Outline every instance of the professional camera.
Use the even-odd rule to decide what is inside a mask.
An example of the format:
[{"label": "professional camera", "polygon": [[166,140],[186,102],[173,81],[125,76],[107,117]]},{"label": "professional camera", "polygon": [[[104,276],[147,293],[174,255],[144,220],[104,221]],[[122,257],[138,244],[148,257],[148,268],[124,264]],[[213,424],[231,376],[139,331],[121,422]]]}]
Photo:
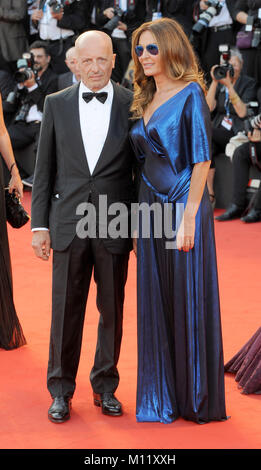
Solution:
[{"label": "professional camera", "polygon": [[258,47],[261,37],[261,8],[259,8],[256,16],[248,16],[247,19],[247,23],[245,29],[246,32],[253,31],[253,36],[251,46],[254,47]]},{"label": "professional camera", "polygon": [[60,13],[60,12],[64,6],[69,5],[75,2],[80,0],[61,0],[60,4],[57,0],[49,0],[48,5],[53,9],[51,10],[55,13]]},{"label": "professional camera", "polygon": [[198,20],[195,24],[192,29],[193,32],[200,34],[208,27],[210,22],[214,16],[218,15],[221,11],[222,7],[222,5],[219,1],[215,0],[209,0],[205,2],[209,7],[200,14]]},{"label": "professional camera", "polygon": [[22,83],[32,78],[33,76],[37,77],[37,72],[34,68],[34,58],[32,53],[24,53],[21,59],[18,59],[17,64],[17,70],[14,75],[14,78],[17,83]]},{"label": "professional camera", "polygon": [[227,72],[229,72],[231,79],[234,75],[234,69],[232,65],[229,62],[231,55],[230,50],[230,46],[228,45],[220,45],[219,47],[219,51],[221,54],[221,58],[223,63],[215,68],[213,72],[213,74],[216,80],[220,80],[226,78],[227,74]]},{"label": "professional camera", "polygon": [[256,114],[259,107],[259,103],[255,101],[247,103],[247,117],[244,121],[244,129],[246,133],[250,132],[252,133],[254,129],[261,129],[261,114]]},{"label": "professional camera", "polygon": [[56,0],[49,0],[48,5],[53,9],[51,10],[55,13],[60,13],[61,9],[62,11],[63,5]]},{"label": "professional camera", "polygon": [[125,12],[121,9],[117,7],[118,8],[114,8],[114,16],[102,27],[108,32],[112,32],[117,26],[119,22],[120,21],[124,21],[124,19],[126,16],[126,12]]}]

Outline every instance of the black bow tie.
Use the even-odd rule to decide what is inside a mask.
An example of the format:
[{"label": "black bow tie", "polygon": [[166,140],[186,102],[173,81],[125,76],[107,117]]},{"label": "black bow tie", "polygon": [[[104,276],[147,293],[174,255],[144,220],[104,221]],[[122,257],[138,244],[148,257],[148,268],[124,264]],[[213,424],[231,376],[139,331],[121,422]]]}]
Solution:
[{"label": "black bow tie", "polygon": [[82,95],[82,96],[86,103],[90,102],[95,96],[101,103],[105,103],[106,99],[107,99],[108,93],[106,92],[95,93],[93,92],[84,92]]}]

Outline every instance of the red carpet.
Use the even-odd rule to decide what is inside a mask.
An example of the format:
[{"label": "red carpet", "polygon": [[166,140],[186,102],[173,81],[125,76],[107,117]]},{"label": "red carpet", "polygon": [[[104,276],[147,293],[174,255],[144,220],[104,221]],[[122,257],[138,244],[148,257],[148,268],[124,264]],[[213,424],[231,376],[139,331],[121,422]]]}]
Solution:
[{"label": "red carpet", "polygon": [[[17,310],[28,344],[15,351],[0,351],[0,375],[1,379],[0,396],[0,449],[259,449],[261,445],[261,395],[241,395],[233,376],[226,374],[226,389],[227,413],[232,417],[226,422],[199,425],[180,419],[169,425],[157,423],[137,423],[135,417],[136,371],[136,261],[132,253],[130,262],[126,293],[123,342],[119,367],[121,379],[116,395],[124,404],[124,415],[118,419],[103,416],[99,408],[93,406],[89,376],[95,349],[98,317],[95,302],[95,287],[92,283],[86,314],[83,345],[71,420],[61,425],[52,424],[47,418],[47,410],[50,404],[50,398],[46,386],[46,373],[48,353],[51,295],[51,260],[47,263],[35,258],[31,245],[30,224],[19,230],[9,229],[9,237],[13,271],[15,302]],[[225,362],[231,358],[261,325],[260,304],[261,240],[261,223],[246,225],[239,221],[216,223],[216,235],[218,258]],[[25,193],[23,204],[30,211],[30,193]]]}]

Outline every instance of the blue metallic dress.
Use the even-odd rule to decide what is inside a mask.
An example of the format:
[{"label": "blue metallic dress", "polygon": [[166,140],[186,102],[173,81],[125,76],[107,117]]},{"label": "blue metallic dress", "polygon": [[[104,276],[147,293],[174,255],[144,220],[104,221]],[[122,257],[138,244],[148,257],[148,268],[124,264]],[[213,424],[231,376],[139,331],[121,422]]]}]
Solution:
[{"label": "blue metallic dress", "polygon": [[[138,361],[137,404],[136,413],[137,421],[170,423],[179,417],[199,423],[227,419],[225,410],[223,353],[220,316],[220,310],[213,214],[206,187],[196,217],[195,242],[193,249],[187,252],[166,248],[168,239],[163,230],[162,237],[154,233],[155,212],[150,210],[150,237],[143,236],[141,229],[144,215],[143,211],[139,210],[139,234],[137,248]],[[131,140],[138,160],[143,162],[139,194],[139,202],[148,204],[159,203],[163,208],[165,203],[173,209],[173,228],[178,229],[177,207],[185,207],[189,191],[193,165],[210,159],[211,128],[209,111],[202,90],[197,83],[192,82],[156,109],[146,126],[143,119],[137,121],[131,130]]]}]

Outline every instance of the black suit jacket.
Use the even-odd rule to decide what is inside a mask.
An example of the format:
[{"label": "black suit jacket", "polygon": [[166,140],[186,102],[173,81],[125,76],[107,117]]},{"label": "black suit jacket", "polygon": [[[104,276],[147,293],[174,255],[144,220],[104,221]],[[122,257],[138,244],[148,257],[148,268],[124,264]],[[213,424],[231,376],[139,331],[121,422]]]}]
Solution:
[{"label": "black suit jacket", "polygon": [[[91,194],[93,204],[99,209],[99,195],[107,195],[108,205],[117,202],[123,202],[129,207],[134,197],[133,170],[135,163],[135,158],[128,137],[131,122],[129,118],[129,109],[132,99],[132,92],[120,86],[113,83],[114,91],[110,123],[106,141],[92,176],[89,170],[81,134],[78,103],[78,84],[47,97],[44,112],[39,141],[35,176],[32,197],[32,228],[45,227],[50,229],[52,249],[61,251],[67,248],[75,236],[77,222],[84,217],[76,214],[78,205],[88,201]],[[104,243],[109,251],[115,253],[123,253],[131,249],[131,238],[103,238]],[[114,217],[108,218],[108,223]]]},{"label": "black suit jacket", "polygon": [[73,73],[70,71],[64,73],[59,75],[58,78],[58,91],[62,90],[73,85]]}]

